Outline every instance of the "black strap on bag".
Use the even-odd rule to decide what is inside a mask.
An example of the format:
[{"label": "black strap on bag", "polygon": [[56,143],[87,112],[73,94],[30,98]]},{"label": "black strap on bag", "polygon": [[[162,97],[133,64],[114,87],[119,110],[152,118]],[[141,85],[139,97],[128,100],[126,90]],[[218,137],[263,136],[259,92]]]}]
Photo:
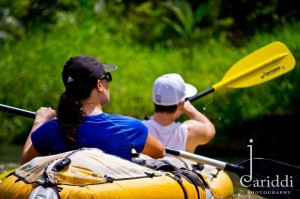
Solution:
[{"label": "black strap on bag", "polygon": [[[155,167],[155,170],[160,170],[174,174],[174,175],[173,179],[177,181],[180,185],[183,190],[186,199],[187,195],[187,194],[182,184],[182,178],[185,178],[189,183],[193,184],[197,192],[198,198],[200,198],[200,195],[198,187],[202,188],[204,191],[207,184],[205,180],[204,180],[203,176],[202,176],[196,172],[192,171],[194,170],[189,170],[184,168],[180,168],[171,164],[167,161],[161,160],[160,161],[156,160],[155,162],[151,164],[154,169]],[[202,168],[201,165],[198,165],[198,169]],[[197,167],[193,168],[196,169]]]}]

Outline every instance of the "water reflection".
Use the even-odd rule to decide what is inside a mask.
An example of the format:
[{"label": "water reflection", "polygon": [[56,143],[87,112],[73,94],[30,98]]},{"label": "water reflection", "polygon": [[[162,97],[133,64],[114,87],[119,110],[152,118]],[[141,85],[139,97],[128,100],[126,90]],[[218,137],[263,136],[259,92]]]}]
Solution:
[{"label": "water reflection", "polygon": [[0,147],[0,174],[1,174],[7,171],[15,168],[19,166],[20,159],[22,150],[23,147],[19,145],[3,145],[1,146]]},{"label": "water reflection", "polygon": [[237,174],[229,172],[227,172],[230,177],[232,180],[234,187],[234,192],[235,192],[231,198],[234,199],[264,199],[263,197],[253,194],[246,188],[240,185],[239,180],[239,176]]},{"label": "water reflection", "polygon": [[1,163],[0,161],[0,174],[5,173],[5,172],[16,168],[20,166],[19,164],[15,163]]}]

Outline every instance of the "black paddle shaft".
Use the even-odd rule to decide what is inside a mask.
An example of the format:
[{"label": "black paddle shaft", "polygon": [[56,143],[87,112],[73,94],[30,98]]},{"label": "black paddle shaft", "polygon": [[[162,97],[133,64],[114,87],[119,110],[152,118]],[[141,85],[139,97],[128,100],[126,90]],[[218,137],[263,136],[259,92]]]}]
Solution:
[{"label": "black paddle shaft", "polygon": [[207,95],[208,94],[213,92],[216,90],[212,87],[210,88],[209,88],[193,96],[189,98],[186,98],[186,102],[187,100],[191,102],[196,100]]},{"label": "black paddle shaft", "polygon": [[2,111],[10,113],[19,115],[25,117],[34,119],[36,114],[33,112],[17,108],[1,104],[0,105],[0,111]]}]

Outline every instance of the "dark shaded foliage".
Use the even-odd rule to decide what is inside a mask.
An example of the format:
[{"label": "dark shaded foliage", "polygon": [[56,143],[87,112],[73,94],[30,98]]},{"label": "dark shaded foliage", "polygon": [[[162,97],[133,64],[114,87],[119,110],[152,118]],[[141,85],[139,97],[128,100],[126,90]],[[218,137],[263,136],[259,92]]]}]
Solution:
[{"label": "dark shaded foliage", "polygon": [[225,142],[221,142],[217,144],[209,144],[205,146],[199,146],[195,152],[199,154],[209,156],[217,156],[220,154],[230,157],[233,153],[236,158],[238,157],[246,159],[249,158],[249,148],[247,147],[250,139],[254,139],[253,146],[253,157],[262,157],[270,159],[273,159],[291,164],[298,164],[300,160],[299,156],[295,155],[299,141],[295,139],[296,135],[299,130],[298,118],[300,117],[300,112],[296,112],[291,115],[267,115],[248,122],[238,127],[236,126],[223,129],[223,132],[231,138]]},{"label": "dark shaded foliage", "polygon": [[37,26],[41,26],[45,24],[50,24],[55,23],[55,14],[56,12],[59,8],[59,4],[58,0],[49,0],[45,1],[41,0],[31,0],[29,5],[27,8],[27,14],[21,17],[20,19],[23,23],[27,29],[30,29]]},{"label": "dark shaded foliage", "polygon": [[[203,33],[203,29],[208,32],[205,37],[213,36],[218,37],[221,33],[225,33],[230,41],[234,44],[238,46],[242,45],[249,38],[257,32],[271,32],[273,29],[286,23],[292,22],[300,19],[299,2],[290,0],[286,1],[280,0],[260,0],[256,1],[248,0],[230,0],[226,1],[212,0],[204,0],[198,1],[192,0],[184,1],[191,5],[193,12],[196,12],[200,5],[210,5],[211,9],[210,13],[206,14],[196,25]],[[101,2],[84,0],[76,1],[72,1],[50,0],[46,1],[40,0],[31,0],[28,5],[20,4],[20,10],[23,10],[21,14],[12,12],[16,9],[17,4],[6,1],[0,3],[0,7],[10,10],[12,15],[23,23],[28,31],[38,28],[57,23],[56,18],[58,11],[80,12],[79,9],[86,8],[81,14],[85,14],[87,10],[92,14],[95,4]],[[143,38],[144,33],[140,27],[140,22],[144,22],[144,28],[147,30],[158,26],[162,26],[160,18],[167,15],[171,17],[170,13],[163,11],[160,16],[154,13],[159,9],[161,4],[169,1],[152,0],[148,1],[144,0],[134,1],[130,0],[122,1],[106,1],[101,1],[103,5],[122,5],[126,8],[122,10],[122,16],[125,18],[129,16],[133,26],[137,21],[137,30],[141,30],[132,36],[142,43],[145,42],[150,45],[158,42],[160,43],[168,40],[172,36],[180,40],[181,35],[176,34],[165,27],[161,27],[159,32],[148,32],[146,39]],[[144,4],[152,4],[148,11],[142,12],[136,12],[136,8]],[[198,37],[203,37],[205,34],[199,34]],[[174,22],[176,22],[176,17],[173,17]],[[162,28],[167,29],[164,32]],[[113,13],[116,15],[121,13]],[[149,22],[153,20],[153,23]]]}]

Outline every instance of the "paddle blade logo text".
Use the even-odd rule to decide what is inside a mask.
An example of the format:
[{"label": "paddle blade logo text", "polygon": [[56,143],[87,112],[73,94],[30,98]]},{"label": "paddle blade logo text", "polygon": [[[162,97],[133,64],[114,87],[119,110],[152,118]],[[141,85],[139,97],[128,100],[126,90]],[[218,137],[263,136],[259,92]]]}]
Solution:
[{"label": "paddle blade logo text", "polygon": [[282,66],[278,66],[278,67],[272,69],[268,71],[262,73],[264,74],[261,75],[261,79],[265,79],[263,78],[267,77],[271,75],[274,75],[275,73],[280,71],[284,69],[284,66],[280,67]]}]

